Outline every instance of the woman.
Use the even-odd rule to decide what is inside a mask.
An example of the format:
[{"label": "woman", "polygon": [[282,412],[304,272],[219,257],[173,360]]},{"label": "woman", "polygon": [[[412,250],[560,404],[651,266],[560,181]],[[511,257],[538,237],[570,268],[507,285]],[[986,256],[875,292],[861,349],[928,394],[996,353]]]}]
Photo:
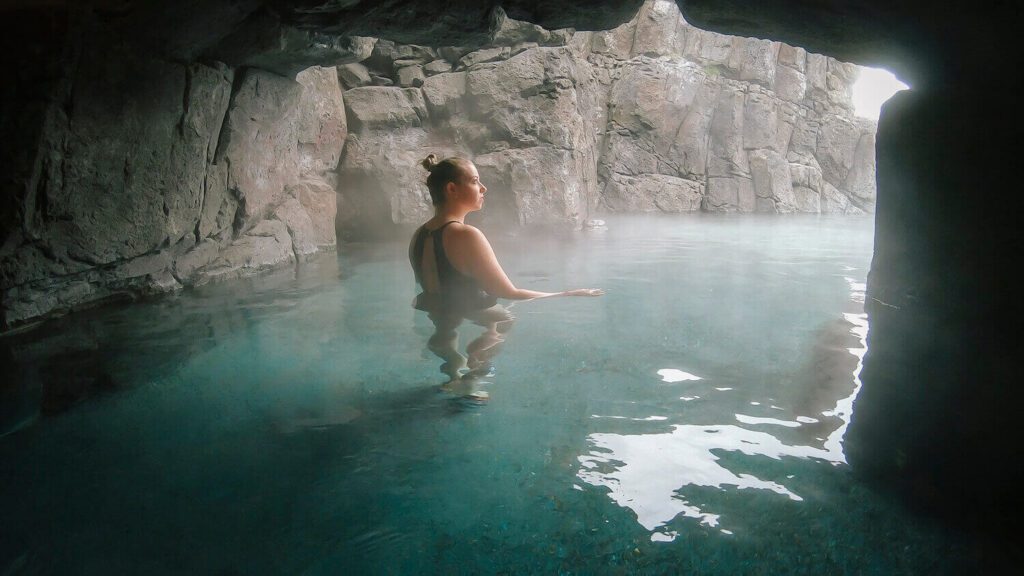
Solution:
[{"label": "woman", "polygon": [[[517,288],[502,269],[487,239],[480,230],[464,223],[466,214],[482,209],[487,188],[481,183],[477,169],[470,161],[455,157],[440,160],[432,153],[420,163],[430,172],[427,183],[436,214],[417,230],[411,241],[409,255],[416,279],[423,291],[415,298],[414,307],[428,312],[437,330],[428,343],[431,350],[446,361],[442,368],[452,381],[468,378],[475,378],[489,370],[489,360],[497,350],[513,320],[511,314],[497,303],[497,298],[522,300],[562,296],[600,296],[604,292],[599,289],[578,289],[552,293]],[[457,352],[455,330],[465,317],[485,327],[484,334],[468,346],[469,360]],[[469,367],[469,374],[460,374],[463,367]]]}]

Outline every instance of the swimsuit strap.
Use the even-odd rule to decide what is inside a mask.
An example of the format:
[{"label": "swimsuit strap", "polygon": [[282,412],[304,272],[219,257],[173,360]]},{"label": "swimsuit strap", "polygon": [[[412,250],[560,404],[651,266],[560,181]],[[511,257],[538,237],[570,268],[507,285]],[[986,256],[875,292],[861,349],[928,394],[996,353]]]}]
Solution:
[{"label": "swimsuit strap", "polygon": [[441,231],[445,228],[450,224],[459,222],[457,221],[448,221],[443,224],[439,227],[431,231],[429,231],[433,234]]},{"label": "swimsuit strap", "polygon": [[446,279],[455,276],[458,272],[448,258],[443,245],[443,230],[450,224],[457,221],[450,221],[445,223],[436,229],[429,232],[433,238],[433,248],[436,266],[438,274],[438,278],[444,283]]},{"label": "swimsuit strap", "polygon": [[433,248],[435,257],[435,261],[440,279],[442,277],[448,277],[453,274],[459,274],[448,258],[443,246],[443,231],[449,225],[458,221],[448,221],[430,232],[433,239]]}]

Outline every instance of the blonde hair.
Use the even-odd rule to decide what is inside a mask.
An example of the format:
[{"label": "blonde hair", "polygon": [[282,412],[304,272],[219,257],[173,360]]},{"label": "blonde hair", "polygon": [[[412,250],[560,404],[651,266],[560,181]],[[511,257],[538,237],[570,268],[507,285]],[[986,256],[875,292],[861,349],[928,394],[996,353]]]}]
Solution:
[{"label": "blonde hair", "polygon": [[471,164],[469,160],[459,157],[451,157],[438,161],[438,157],[434,154],[429,154],[420,164],[430,173],[426,181],[433,205],[437,206],[445,202],[444,187],[450,182],[456,182],[468,172],[468,168]]}]

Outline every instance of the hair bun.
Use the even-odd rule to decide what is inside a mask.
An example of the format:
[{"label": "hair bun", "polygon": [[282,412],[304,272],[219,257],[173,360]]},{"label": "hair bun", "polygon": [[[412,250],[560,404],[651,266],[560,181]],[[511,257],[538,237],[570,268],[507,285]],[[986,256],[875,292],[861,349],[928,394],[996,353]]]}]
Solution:
[{"label": "hair bun", "polygon": [[435,154],[429,154],[425,159],[421,161],[421,164],[426,170],[431,171],[437,166],[439,162]]}]

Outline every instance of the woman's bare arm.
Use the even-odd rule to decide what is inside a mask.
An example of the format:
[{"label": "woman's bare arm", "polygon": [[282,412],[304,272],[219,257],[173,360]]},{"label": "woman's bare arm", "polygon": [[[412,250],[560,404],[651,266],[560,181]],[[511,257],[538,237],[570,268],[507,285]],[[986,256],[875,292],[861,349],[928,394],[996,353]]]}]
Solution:
[{"label": "woman's bare arm", "polygon": [[517,288],[511,281],[500,265],[487,238],[481,231],[471,226],[463,225],[457,227],[453,226],[447,236],[445,246],[450,260],[459,271],[476,279],[489,294],[506,299],[520,300],[561,296],[600,296],[604,292],[598,289],[579,289],[560,292],[544,292]]}]

